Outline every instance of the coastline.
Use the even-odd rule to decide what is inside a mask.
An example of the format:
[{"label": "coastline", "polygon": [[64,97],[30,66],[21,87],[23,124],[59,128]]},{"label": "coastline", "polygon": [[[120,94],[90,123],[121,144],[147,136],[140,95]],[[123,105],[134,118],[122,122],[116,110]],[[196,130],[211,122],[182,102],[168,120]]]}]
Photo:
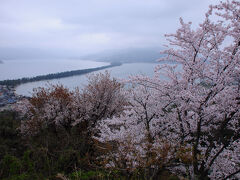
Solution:
[{"label": "coastline", "polygon": [[16,87],[19,85],[26,83],[39,81],[46,80],[58,79],[61,78],[74,76],[79,75],[84,75],[93,72],[109,68],[117,66],[121,66],[122,64],[123,63],[119,63],[111,62],[110,65],[102,66],[94,68],[84,69],[79,70],[67,71],[57,73],[53,73],[45,75],[41,75],[29,78],[27,77],[22,78],[18,79],[8,80],[4,80],[0,81],[0,85],[12,86]]}]

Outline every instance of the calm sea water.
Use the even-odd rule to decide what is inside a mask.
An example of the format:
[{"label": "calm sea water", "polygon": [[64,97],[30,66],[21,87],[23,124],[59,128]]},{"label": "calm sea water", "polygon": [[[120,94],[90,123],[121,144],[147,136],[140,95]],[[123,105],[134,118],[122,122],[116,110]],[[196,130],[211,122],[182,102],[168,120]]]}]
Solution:
[{"label": "calm sea water", "polygon": [[[50,84],[62,84],[67,87],[71,89],[78,87],[80,88],[87,84],[87,76],[85,75],[78,75],[80,76],[75,76],[58,79],[51,80],[47,81],[40,81],[29,83],[23,84],[17,87],[16,89],[16,93],[22,95],[30,96],[32,92],[33,88],[40,87],[46,87]],[[110,72],[111,76],[120,79],[126,79],[130,76],[133,75],[142,74],[150,76],[152,76],[154,72],[154,67],[157,65],[154,63],[133,63],[129,64],[123,64],[119,66],[114,67],[106,69]],[[103,72],[106,70],[100,70],[102,71],[97,71],[99,72]]]},{"label": "calm sea water", "polygon": [[34,60],[36,59],[23,60],[19,59],[17,60],[9,60],[5,61],[2,63],[0,63],[0,80],[13,79],[17,79],[25,77],[33,77],[39,75],[44,75],[52,73],[62,72],[66,71],[84,69],[97,67],[107,65],[110,63],[102,62],[89,61],[66,59],[40,59]]},{"label": "calm sea water", "polygon": [[[31,96],[33,89],[33,88],[42,87],[46,87],[50,85],[48,84],[61,84],[70,89],[73,89],[77,87],[81,88],[82,87],[87,84],[87,75],[77,75],[79,76],[75,76],[57,79],[45,81],[39,81],[35,82],[27,83],[20,85],[16,88],[16,93],[20,95]],[[120,66],[118,66],[95,72],[93,73],[103,72],[107,70],[110,72],[111,76],[116,78],[120,80],[124,79],[128,79],[130,75],[137,75],[141,74],[149,76],[152,76],[154,73],[154,69],[157,64],[155,63],[130,63],[128,64],[123,64]]]}]

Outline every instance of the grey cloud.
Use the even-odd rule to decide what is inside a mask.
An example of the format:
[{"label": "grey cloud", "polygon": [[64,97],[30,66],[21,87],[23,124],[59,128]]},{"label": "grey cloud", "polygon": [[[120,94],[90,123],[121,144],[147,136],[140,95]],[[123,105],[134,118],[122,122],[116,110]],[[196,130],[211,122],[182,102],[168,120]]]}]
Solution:
[{"label": "grey cloud", "polygon": [[[38,49],[44,52],[46,51],[61,55],[63,54],[59,52],[66,52],[67,56],[71,54],[83,54],[100,51],[107,49],[118,49],[131,47],[160,46],[165,42],[164,38],[164,34],[170,32],[174,32],[179,25],[178,22],[179,17],[181,16],[188,21],[192,21],[197,24],[203,19],[204,13],[207,9],[209,4],[216,3],[218,0],[180,0],[87,0],[29,0],[0,0],[0,48],[12,49],[12,53],[20,54],[16,49]],[[0,58],[4,54],[0,52]]]}]

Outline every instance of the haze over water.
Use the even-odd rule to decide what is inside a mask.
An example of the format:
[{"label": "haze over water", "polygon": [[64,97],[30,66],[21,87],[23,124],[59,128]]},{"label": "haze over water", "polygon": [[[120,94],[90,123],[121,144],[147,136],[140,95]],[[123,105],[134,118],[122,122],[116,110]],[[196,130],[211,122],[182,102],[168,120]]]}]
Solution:
[{"label": "haze over water", "polygon": [[48,74],[53,73],[68,71],[84,69],[93,68],[107,65],[110,63],[104,62],[99,62],[86,60],[66,59],[30,59],[24,60],[18,59],[16,60],[7,60],[0,64],[0,80],[15,79],[17,79],[25,77],[32,77],[40,75],[44,75]]}]

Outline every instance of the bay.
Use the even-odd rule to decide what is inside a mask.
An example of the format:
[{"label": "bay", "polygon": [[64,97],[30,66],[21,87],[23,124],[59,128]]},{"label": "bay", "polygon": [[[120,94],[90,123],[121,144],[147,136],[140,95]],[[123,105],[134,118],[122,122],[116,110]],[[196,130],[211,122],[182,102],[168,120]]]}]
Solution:
[{"label": "bay", "polygon": [[29,59],[25,60],[19,59],[15,59],[17,60],[7,60],[0,64],[0,80],[15,79],[23,78],[24,77],[32,77],[40,75],[46,75],[48,74],[61,72],[92,68],[108,65],[111,63],[103,62],[99,62],[86,60],[70,59]]},{"label": "bay", "polygon": [[[87,75],[80,75],[78,76],[73,76],[64,78],[56,79],[45,81],[40,81],[22,84],[16,87],[16,92],[17,94],[27,96],[31,96],[33,89],[33,88],[42,87],[46,87],[50,84],[56,85],[57,84],[61,84],[70,89],[73,89],[77,87],[81,88],[82,87],[87,84]],[[114,77],[120,80],[124,79],[128,79],[130,75],[136,75],[141,74],[151,76],[154,74],[154,69],[156,65],[156,63],[125,63],[127,64],[123,64],[120,66],[113,67],[107,69],[110,73],[112,77]],[[93,73],[97,73],[106,71],[106,70],[100,70]]]},{"label": "bay", "polygon": [[[42,87],[47,87],[51,84],[53,85],[60,84],[72,90],[73,89],[77,87],[80,88],[84,87],[88,82],[87,81],[87,75],[76,75],[78,76],[73,76],[64,78],[56,79],[45,81],[39,81],[22,84],[16,87],[16,93],[20,95],[28,96],[32,96],[31,95],[33,91],[33,88]],[[97,71],[93,73],[97,73],[107,71],[111,73],[111,77],[117,78],[119,80],[127,79],[131,76],[138,75],[142,75],[153,76],[155,67],[156,67],[157,63],[128,63],[124,64],[120,65],[122,66],[117,66],[103,70]],[[178,65],[176,70],[180,72],[182,66]],[[168,79],[166,77],[162,76],[159,78],[166,79]]]}]

